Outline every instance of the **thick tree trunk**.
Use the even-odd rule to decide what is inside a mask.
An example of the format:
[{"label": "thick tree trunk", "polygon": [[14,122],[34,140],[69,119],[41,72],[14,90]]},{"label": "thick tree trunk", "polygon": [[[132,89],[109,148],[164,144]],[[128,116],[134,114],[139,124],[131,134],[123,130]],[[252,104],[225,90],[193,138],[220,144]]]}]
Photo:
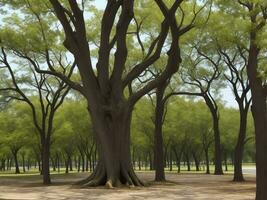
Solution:
[{"label": "thick tree trunk", "polygon": [[241,182],[245,180],[244,179],[242,169],[242,162],[244,149],[244,145],[246,136],[247,116],[247,110],[243,110],[243,112],[240,108],[240,122],[239,133],[237,143],[235,147],[234,158],[234,176],[233,181],[237,182]]},{"label": "thick tree trunk", "polygon": [[252,111],[254,119],[256,138],[256,160],[257,186],[256,199],[259,200],[263,200],[267,199],[267,189],[266,191],[267,185],[267,158],[266,154],[267,140],[267,117],[266,104],[266,100],[267,99],[262,96],[258,95],[255,100],[253,104]]},{"label": "thick tree trunk", "polygon": [[250,36],[251,42],[249,52],[249,56],[247,68],[248,75],[251,87],[252,99],[252,113],[254,121],[256,141],[256,181],[257,185],[256,192],[256,200],[267,200],[267,158],[266,154],[267,140],[267,117],[266,92],[266,88],[264,88],[263,83],[260,76],[259,76],[257,71],[258,67],[258,56],[260,51],[257,47],[256,40],[256,33],[252,32]]},{"label": "thick tree trunk", "polygon": [[95,132],[96,139],[98,146],[98,155],[99,157],[97,165],[90,177],[80,182],[82,184],[85,186],[92,186],[105,185],[110,188],[124,184],[131,186],[140,186],[144,184],[140,181],[137,177],[133,169],[131,161],[130,144],[130,126],[132,110],[128,106],[124,105],[124,102],[116,103],[117,109],[111,110],[107,110],[104,112],[97,110],[100,106],[90,107],[90,111]]}]

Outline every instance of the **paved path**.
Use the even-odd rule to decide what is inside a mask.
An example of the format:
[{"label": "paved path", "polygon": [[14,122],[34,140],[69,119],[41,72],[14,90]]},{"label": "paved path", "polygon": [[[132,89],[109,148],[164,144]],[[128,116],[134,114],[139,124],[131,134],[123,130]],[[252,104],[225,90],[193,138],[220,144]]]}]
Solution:
[{"label": "paved path", "polygon": [[254,167],[247,167],[243,168],[243,173],[245,174],[249,174],[256,175],[256,168]]}]

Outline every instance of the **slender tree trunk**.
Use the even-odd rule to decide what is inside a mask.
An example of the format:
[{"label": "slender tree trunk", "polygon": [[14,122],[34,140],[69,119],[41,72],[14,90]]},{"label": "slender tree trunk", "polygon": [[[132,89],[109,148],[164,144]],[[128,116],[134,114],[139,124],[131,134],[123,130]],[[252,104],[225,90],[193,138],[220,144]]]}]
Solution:
[{"label": "slender tree trunk", "polygon": [[17,152],[16,150],[12,152],[13,154],[15,165],[15,173],[18,174],[20,173],[19,165],[17,156],[18,150]]},{"label": "slender tree trunk", "polygon": [[82,163],[82,172],[86,171],[85,170],[85,160],[84,155],[81,155]]},{"label": "slender tree trunk", "polygon": [[57,155],[57,170],[59,174],[60,172],[60,158],[58,154]]},{"label": "slender tree trunk", "polygon": [[29,157],[28,156],[27,163],[27,171],[29,171],[31,167],[31,161]]},{"label": "slender tree trunk", "polygon": [[81,161],[81,157],[79,156],[78,158],[77,171],[80,172]]},{"label": "slender tree trunk", "polygon": [[[148,157],[150,157],[146,155],[145,166],[145,170],[147,170],[148,162],[147,156]],[[149,154],[149,153],[148,152],[148,154]]]},{"label": "slender tree trunk", "polygon": [[50,171],[50,141],[49,141],[46,139],[42,141],[42,170],[43,180],[43,184],[51,184]]},{"label": "slender tree trunk", "polygon": [[244,179],[242,169],[242,162],[244,149],[244,145],[246,136],[247,116],[247,110],[243,110],[243,112],[240,108],[240,122],[239,133],[237,143],[235,147],[234,156],[234,176],[233,181],[237,182],[241,182],[245,180]]},{"label": "slender tree trunk", "polygon": [[170,159],[170,163],[169,170],[172,171],[173,166],[173,162],[172,159],[173,161],[172,154],[172,150],[170,147],[169,155]]},{"label": "slender tree trunk", "polygon": [[25,173],[26,172],[25,161],[25,154],[22,154],[22,158],[23,172]]},{"label": "slender tree trunk", "polygon": [[140,172],[141,170],[141,159],[139,154],[138,161],[138,166]]},{"label": "slender tree trunk", "polygon": [[73,171],[73,165],[72,160],[72,156],[68,156],[69,163],[70,171]]},{"label": "slender tree trunk", "polygon": [[65,160],[65,173],[68,174],[69,172],[69,159],[67,157]]},{"label": "slender tree trunk", "polygon": [[209,156],[208,149],[203,150],[205,151],[205,156],[206,170],[206,174],[210,174],[209,161]]},{"label": "slender tree trunk", "polygon": [[5,159],[1,159],[1,171],[5,171],[5,169],[6,163],[5,165],[6,160]]},{"label": "slender tree trunk", "polygon": [[197,157],[196,153],[193,152],[192,154],[193,156],[196,168],[196,171],[200,171],[199,162],[198,158]]},{"label": "slender tree trunk", "polygon": [[170,149],[172,149],[175,155],[176,159],[176,163],[178,168],[177,173],[180,173],[181,169],[181,159],[183,152],[183,146],[182,148],[179,152],[179,155],[175,147],[174,146]]},{"label": "slender tree trunk", "polygon": [[40,159],[37,160],[38,170],[40,173],[41,175],[41,164]]},{"label": "slender tree trunk", "polygon": [[188,153],[183,154],[185,155],[186,162],[187,166],[187,171],[191,171],[190,160]]},{"label": "slender tree trunk", "polygon": [[153,169],[153,164],[152,155],[150,154],[152,154],[149,150],[149,168],[151,172]]},{"label": "slender tree trunk", "polygon": [[163,140],[162,129],[164,114],[164,103],[163,99],[165,90],[167,85],[167,82],[157,87],[156,92],[156,99],[155,118],[155,123],[154,142],[154,153],[155,181],[165,181],[164,162]]},{"label": "slender tree trunk", "polygon": [[90,155],[89,160],[89,167],[90,173],[92,170],[92,164],[93,166],[92,159],[92,155]]},{"label": "slender tree trunk", "polygon": [[215,148],[214,161],[215,169],[214,174],[217,175],[221,175],[223,174],[222,165],[222,161],[221,144],[220,138],[219,121],[219,117],[217,111],[214,107],[212,103],[209,98],[205,98],[206,103],[208,106],[211,112],[213,121],[214,140],[214,146],[215,144],[214,150]]},{"label": "slender tree trunk", "polygon": [[225,150],[224,157],[225,171],[228,171],[228,167],[227,158],[227,152]]},{"label": "slender tree trunk", "polygon": [[135,165],[136,160],[135,162],[135,148],[133,146],[132,151],[132,159],[133,167],[134,171],[136,166]]},{"label": "slender tree trunk", "polygon": [[76,171],[78,168],[78,163],[77,158],[78,157],[74,156],[74,164]]},{"label": "slender tree trunk", "polygon": [[88,173],[89,169],[89,160],[87,156],[86,155],[85,162],[85,171],[87,171]]}]

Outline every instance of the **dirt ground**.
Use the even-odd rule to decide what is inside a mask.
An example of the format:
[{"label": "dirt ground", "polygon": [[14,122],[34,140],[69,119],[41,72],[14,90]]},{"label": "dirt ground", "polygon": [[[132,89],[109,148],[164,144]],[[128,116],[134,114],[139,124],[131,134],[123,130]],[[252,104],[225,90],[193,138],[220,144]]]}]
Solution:
[{"label": "dirt ground", "polygon": [[41,176],[38,176],[0,177],[0,200],[49,200],[53,199],[58,200],[86,200],[90,199],[97,200],[102,200],[106,199],[113,200],[127,200],[158,199],[162,200],[166,199],[171,200],[175,199],[190,200],[250,200],[254,199],[255,187],[255,175],[245,175],[247,181],[243,183],[231,183],[232,175],[217,176],[201,174],[183,174],[167,173],[166,177],[169,181],[163,184],[152,182],[154,175],[152,172],[143,172],[137,174],[141,179],[146,182],[148,186],[140,188],[123,188],[119,189],[91,188],[82,189],[73,186],[72,183],[87,176],[86,173],[63,175],[53,175],[52,178],[53,184],[50,186],[41,186]]}]

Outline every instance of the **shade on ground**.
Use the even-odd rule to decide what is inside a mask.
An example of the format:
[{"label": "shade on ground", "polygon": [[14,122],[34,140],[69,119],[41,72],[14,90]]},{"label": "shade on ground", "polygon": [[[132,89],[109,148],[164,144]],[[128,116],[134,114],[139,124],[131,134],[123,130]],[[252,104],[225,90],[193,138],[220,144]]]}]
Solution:
[{"label": "shade on ground", "polygon": [[132,200],[151,199],[180,199],[189,200],[193,199],[200,200],[207,200],[211,199],[222,200],[245,200],[254,199],[255,187],[255,175],[246,175],[247,182],[243,183],[235,183],[231,182],[233,176],[229,175],[219,176],[199,174],[184,174],[180,175],[173,173],[166,176],[169,181],[164,184],[156,183],[152,182],[154,174],[150,172],[145,172],[143,173],[138,173],[138,176],[150,185],[146,187],[129,189],[127,188],[117,189],[91,188],[87,189],[75,188],[70,183],[88,175],[85,173],[53,176],[53,180],[55,184],[51,186],[41,186],[41,176],[13,177],[0,177],[0,199],[19,200],[47,200],[54,199],[61,200],[66,199],[71,200],[75,199],[80,200],[96,199],[101,200],[107,199],[112,200],[123,200],[128,199]]}]

